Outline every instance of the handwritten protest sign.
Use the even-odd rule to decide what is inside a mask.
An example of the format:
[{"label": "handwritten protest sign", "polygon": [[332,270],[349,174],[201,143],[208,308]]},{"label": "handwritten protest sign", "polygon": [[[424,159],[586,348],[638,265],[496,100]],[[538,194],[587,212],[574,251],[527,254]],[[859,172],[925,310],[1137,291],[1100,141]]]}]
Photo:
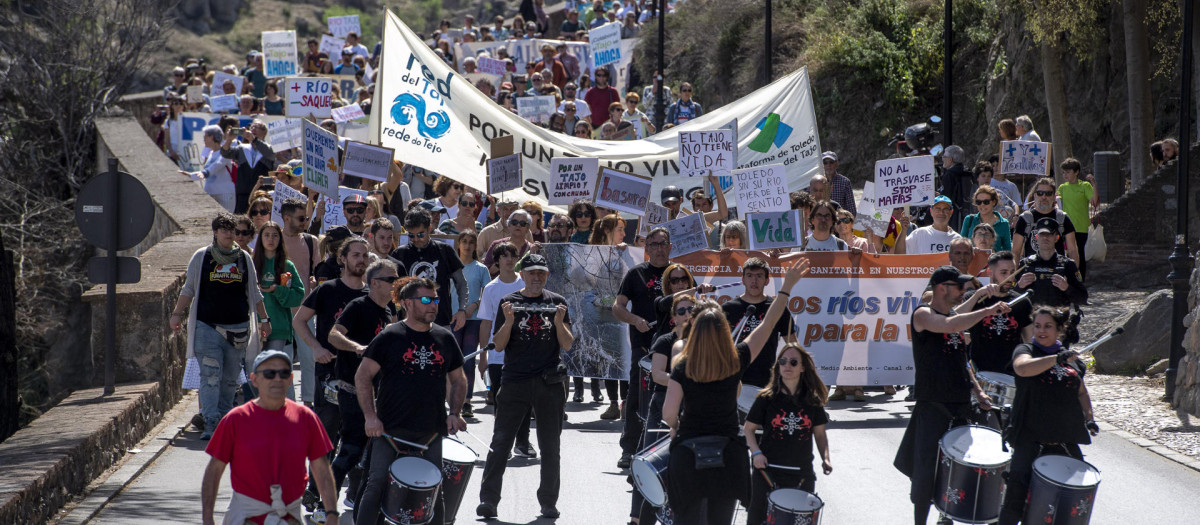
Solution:
[{"label": "handwritten protest sign", "polygon": [[575,157],[557,157],[550,160],[550,189],[548,199],[549,205],[568,205],[580,199],[592,201],[592,192],[595,187],[594,180],[598,170],[599,158]]},{"label": "handwritten protest sign", "polygon": [[239,108],[239,95],[231,94],[226,95],[212,96],[209,103],[211,111],[219,113],[230,112],[236,112]]},{"label": "handwritten protest sign", "polygon": [[514,189],[519,188],[521,183],[521,154],[512,154],[487,160],[488,182],[488,194],[495,194]]},{"label": "handwritten protest sign", "polygon": [[935,195],[935,179],[936,175],[932,156],[919,156],[877,161],[875,165],[875,186],[876,208],[889,210],[898,207],[913,205],[926,205],[931,204]]},{"label": "handwritten protest sign", "polygon": [[714,130],[683,132],[678,133],[678,138],[680,165],[680,174],[684,176],[708,176],[710,169],[713,175],[727,177],[731,176],[734,165],[734,134],[733,130]]},{"label": "handwritten protest sign", "polygon": [[477,72],[499,76],[504,76],[506,73],[506,65],[504,61],[488,57],[480,57],[477,61]]},{"label": "handwritten protest sign", "polygon": [[267,31],[261,33],[262,50],[264,57],[265,75],[270,78],[293,76],[298,73],[296,41],[296,31]]},{"label": "handwritten protest sign", "polygon": [[320,193],[335,197],[337,196],[338,171],[337,158],[338,137],[334,134],[307,120],[303,120],[304,141],[303,170],[305,186]]},{"label": "handwritten protest sign", "polygon": [[332,89],[332,79],[321,77],[294,77],[287,79],[285,115],[289,116],[327,118],[331,117]]},{"label": "handwritten protest sign", "polygon": [[864,183],[863,197],[856,208],[855,229],[863,231],[870,230],[876,235],[881,237],[885,236],[891,220],[889,211],[877,208],[875,204],[875,191],[873,182],[868,181]]},{"label": "handwritten protest sign", "polygon": [[[322,77],[331,79],[338,88],[340,94],[344,99],[352,100],[357,89],[358,85],[354,73],[347,75],[322,75]],[[351,71],[348,68],[343,71]]]},{"label": "handwritten protest sign", "polygon": [[646,214],[640,221],[639,235],[643,237],[647,237],[649,232],[667,222],[669,215],[669,209],[651,201],[647,203]]},{"label": "handwritten protest sign", "polygon": [[345,38],[351,31],[361,36],[361,31],[359,15],[350,15],[334,17],[329,17],[327,21],[329,32],[335,36],[341,38]]},{"label": "handwritten protest sign", "polygon": [[1000,174],[1027,174],[1043,176],[1049,176],[1051,144],[1046,142],[1026,141],[1001,141]]},{"label": "handwritten protest sign", "polygon": [[322,36],[318,51],[326,53],[330,61],[337,63],[340,59],[341,55],[341,51],[345,46],[345,42],[344,38],[333,36],[327,34]]},{"label": "handwritten protest sign", "polygon": [[592,50],[592,61],[593,69],[621,61],[621,24],[617,22],[612,22],[588,31],[589,40]]},{"label": "handwritten protest sign", "polygon": [[640,216],[644,215],[652,184],[651,178],[604,167],[599,170],[596,189],[593,193],[593,202],[599,206]]},{"label": "handwritten protest sign", "polygon": [[674,220],[661,224],[661,226],[667,228],[670,233],[670,239],[672,243],[670,257],[673,258],[709,248],[705,223],[702,214],[696,213],[680,217]]},{"label": "handwritten protest sign", "polygon": [[790,198],[786,182],[786,167],[781,164],[771,164],[732,172],[737,192],[737,204],[746,213],[756,213],[782,211],[790,210]]},{"label": "handwritten protest sign", "polygon": [[393,149],[373,145],[355,141],[346,141],[344,148],[344,154],[341,169],[342,175],[350,175],[380,181],[386,181],[394,153]]},{"label": "handwritten protest sign", "polygon": [[277,181],[275,185],[274,195],[272,199],[272,203],[271,220],[279,224],[284,224],[281,213],[281,208],[284,201],[293,198],[307,203],[307,199],[303,193]]},{"label": "handwritten protest sign", "polygon": [[531,96],[516,98],[518,114],[531,122],[539,124],[548,123],[551,117],[555,112],[555,97],[551,95],[544,95],[542,96]]},{"label": "handwritten protest sign", "polygon": [[367,117],[358,102],[349,105],[331,109],[331,114],[334,121],[339,123]]},{"label": "handwritten protest sign", "polygon": [[186,102],[189,104],[196,104],[203,103],[204,99],[203,90],[204,86],[194,85],[188,85],[186,92]]},{"label": "handwritten protest sign", "polygon": [[[210,97],[217,95],[230,94],[241,95],[245,78],[241,76],[228,74],[223,72],[218,71],[214,73],[213,81],[210,90]],[[231,83],[233,87],[231,92],[226,85],[227,83]]]},{"label": "handwritten protest sign", "polygon": [[342,187],[337,187],[338,195],[335,197],[324,197],[324,212],[321,231],[323,234],[334,227],[343,225],[347,223],[346,218],[343,212],[342,202],[348,197],[352,195],[359,195],[365,198],[367,195],[367,191]]},{"label": "handwritten protest sign", "polygon": [[299,118],[277,118],[266,122],[268,129],[268,141],[271,145],[273,150],[277,152],[289,149],[303,147],[303,127]]},{"label": "handwritten protest sign", "polygon": [[801,227],[800,210],[789,210],[783,211],[777,211],[747,214],[747,225],[749,232],[749,248],[753,250],[762,250],[778,248],[789,248],[799,246],[801,242]]}]

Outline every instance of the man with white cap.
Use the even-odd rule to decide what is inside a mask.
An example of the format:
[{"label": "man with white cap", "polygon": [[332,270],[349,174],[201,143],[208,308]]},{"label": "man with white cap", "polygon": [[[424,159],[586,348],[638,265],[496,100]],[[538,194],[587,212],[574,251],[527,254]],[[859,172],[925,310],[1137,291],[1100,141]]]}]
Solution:
[{"label": "man with white cap", "polygon": [[307,459],[326,509],[326,525],[338,525],[338,515],[332,471],[326,454],[332,450],[332,444],[316,414],[302,404],[287,399],[286,394],[292,378],[292,360],[289,354],[278,350],[265,350],[256,357],[250,378],[260,396],[232,410],[220,421],[206,451],[211,457],[202,480],[202,522],[207,525],[214,524],[213,511],[221,478],[227,465],[231,467],[231,482],[234,493],[224,517],[225,524],[241,524],[264,516],[263,524],[302,523],[301,498],[307,484]]}]

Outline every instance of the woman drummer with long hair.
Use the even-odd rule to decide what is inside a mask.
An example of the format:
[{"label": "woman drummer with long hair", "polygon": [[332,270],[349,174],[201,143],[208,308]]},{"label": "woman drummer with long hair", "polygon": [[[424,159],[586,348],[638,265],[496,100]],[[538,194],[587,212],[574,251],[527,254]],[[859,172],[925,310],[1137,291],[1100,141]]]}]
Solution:
[{"label": "woman drummer with long hair", "polygon": [[[766,387],[759,393],[749,411],[743,429],[746,443],[751,453],[751,463],[756,470],[752,477],[747,523],[758,524],[766,519],[768,493],[775,488],[797,488],[811,493],[815,492],[815,476],[812,447],[815,439],[825,475],[831,474],[832,468],[825,428],[829,418],[824,408],[829,390],[819,377],[813,358],[797,343],[789,343],[782,350],[771,371],[771,378]],[[767,465],[780,465],[785,469],[769,469]],[[761,427],[764,431],[760,440],[755,434]]]}]

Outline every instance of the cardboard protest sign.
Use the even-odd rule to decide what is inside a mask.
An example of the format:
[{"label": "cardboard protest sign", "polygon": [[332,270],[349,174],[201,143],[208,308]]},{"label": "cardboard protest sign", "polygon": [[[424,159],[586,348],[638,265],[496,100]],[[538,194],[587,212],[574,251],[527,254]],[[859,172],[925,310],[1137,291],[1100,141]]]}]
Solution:
[{"label": "cardboard protest sign", "polygon": [[1026,174],[1042,176],[1049,176],[1051,143],[1031,141],[1002,141],[1000,156],[1000,174]]},{"label": "cardboard protest sign", "polygon": [[334,121],[338,123],[365,118],[366,116],[360,105],[357,103],[331,109],[331,114]]},{"label": "cardboard protest sign", "polygon": [[359,16],[358,14],[335,17],[329,17],[327,21],[328,29],[335,37],[344,38],[352,31],[361,37],[361,30]]},{"label": "cardboard protest sign", "polygon": [[261,33],[262,49],[264,61],[265,75],[269,78],[284,77],[296,75],[299,70],[298,66],[296,42],[296,31],[266,31]]},{"label": "cardboard protest sign", "polygon": [[332,79],[321,77],[294,77],[287,79],[285,110],[285,116],[327,118],[331,117],[332,101]]},{"label": "cardboard protest sign", "polygon": [[555,112],[555,97],[551,95],[544,95],[542,96],[532,96],[516,98],[518,115],[534,123],[541,124],[548,123],[551,117]]},{"label": "cardboard protest sign", "polygon": [[786,182],[786,167],[781,164],[774,164],[735,171],[733,176],[736,189],[738,206],[746,213],[755,213],[785,211],[790,209],[790,198]]},{"label": "cardboard protest sign", "polygon": [[930,205],[935,195],[936,175],[932,156],[919,156],[877,161],[875,165],[875,186],[876,208],[889,210],[898,207],[913,205]]},{"label": "cardboard protest sign", "polygon": [[321,231],[323,235],[330,229],[347,223],[346,218],[342,210],[342,203],[344,199],[351,195],[359,195],[366,198],[367,192],[363,190],[353,189],[345,187],[337,187],[338,193],[336,197],[324,196],[324,212]]},{"label": "cardboard protest sign", "polygon": [[651,201],[647,205],[645,216],[641,219],[640,224],[639,235],[646,237],[650,231],[666,222],[669,216],[669,209],[656,203]]},{"label": "cardboard protest sign", "polygon": [[881,237],[885,236],[891,220],[889,211],[877,208],[875,204],[874,182],[867,181],[864,186],[862,199],[856,208],[855,230],[867,231],[868,229],[876,235]]},{"label": "cardboard protest sign", "polygon": [[521,183],[521,154],[513,154],[487,160],[488,180],[488,193],[494,195],[502,192],[519,188]]},{"label": "cardboard protest sign", "polygon": [[336,197],[338,181],[338,137],[334,134],[307,120],[302,120],[304,141],[303,170],[305,186],[313,190],[326,195]]},{"label": "cardboard protest sign", "polygon": [[753,250],[762,250],[778,248],[789,248],[799,246],[802,240],[801,236],[802,228],[800,210],[789,210],[784,211],[747,214],[747,227],[749,235],[749,248]]},{"label": "cardboard protest sign", "polygon": [[303,128],[301,122],[302,119],[285,117],[266,121],[268,132],[267,141],[271,144],[273,151],[279,152],[289,149],[303,147]]},{"label": "cardboard protest sign", "polygon": [[734,131],[726,129],[718,130],[678,132],[679,160],[680,174],[684,176],[708,176],[711,169],[713,175],[727,177],[731,176],[734,165]]},{"label": "cardboard protest sign", "polygon": [[239,108],[240,95],[229,94],[227,95],[211,96],[209,100],[209,104],[211,111],[218,113],[233,112],[237,112]]},{"label": "cardboard protest sign", "polygon": [[709,248],[706,227],[702,214],[696,213],[680,217],[674,220],[661,224],[661,226],[667,228],[670,233],[670,239],[672,243],[670,257],[673,258]]},{"label": "cardboard protest sign", "polygon": [[617,170],[602,166],[599,171],[596,188],[593,193],[593,202],[599,206],[640,216],[644,215],[647,205],[652,184],[651,178]]},{"label": "cardboard protest sign", "polygon": [[394,152],[392,148],[381,147],[351,140],[346,142],[344,147],[345,151],[342,162],[341,171],[342,175],[351,175],[383,182],[387,179]]},{"label": "cardboard protest sign", "polygon": [[355,121],[349,121],[336,124],[339,138],[343,138],[351,140],[355,140],[361,142],[370,142],[369,123],[368,119],[362,119]]},{"label": "cardboard protest sign", "polygon": [[551,159],[550,168],[550,183],[548,201],[550,205],[569,205],[578,200],[592,200],[592,193],[595,187],[594,181],[599,165],[599,159],[584,157],[557,157]]},{"label": "cardboard protest sign", "polygon": [[353,99],[355,93],[359,86],[353,73],[348,75],[322,75],[322,77],[331,79],[335,83],[342,98],[347,99]]},{"label": "cardboard protest sign", "polygon": [[494,75],[503,77],[507,73],[506,69],[506,65],[504,61],[489,57],[481,57],[477,59],[477,71],[482,73]]},{"label": "cardboard protest sign", "polygon": [[186,92],[186,102],[189,104],[197,104],[204,102],[203,86],[195,85],[188,85]]},{"label": "cardboard protest sign", "polygon": [[271,220],[281,225],[284,224],[281,213],[281,209],[283,202],[291,198],[297,199],[303,202],[308,202],[303,193],[277,181],[275,185],[274,194],[272,200]]},{"label": "cardboard protest sign", "polygon": [[593,70],[597,68],[621,61],[622,54],[620,33],[622,25],[618,22],[612,22],[593,29],[588,32],[592,53],[591,55]]},{"label": "cardboard protest sign", "polygon": [[340,59],[341,55],[341,51],[345,46],[345,42],[344,38],[333,36],[327,34],[322,36],[318,51],[326,53],[330,61],[336,64]]},{"label": "cardboard protest sign", "polygon": [[[228,94],[241,95],[245,78],[238,75],[232,75],[219,71],[215,71],[212,84],[210,87],[210,97],[219,95]],[[234,90],[231,92],[225,89],[226,83],[232,83]]]}]

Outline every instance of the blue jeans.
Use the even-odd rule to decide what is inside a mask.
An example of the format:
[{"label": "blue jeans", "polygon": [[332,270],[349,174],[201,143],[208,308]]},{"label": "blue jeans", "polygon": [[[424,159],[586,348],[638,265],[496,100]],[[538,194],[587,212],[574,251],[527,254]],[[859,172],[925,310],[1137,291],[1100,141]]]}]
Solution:
[{"label": "blue jeans", "polygon": [[[218,332],[214,326],[198,321],[195,330],[194,353],[200,364],[201,385],[199,391],[199,400],[207,431],[214,430],[222,417],[233,408],[239,373],[243,369],[244,348],[237,348]],[[248,322],[231,325],[219,325],[223,329],[236,332],[248,331]]]},{"label": "blue jeans", "polygon": [[[478,334],[481,320],[467,320],[462,329],[454,332],[455,339],[457,341],[464,356],[478,350],[479,344]],[[463,365],[463,370],[467,378],[468,386],[465,400],[469,403],[473,395],[475,380],[475,369],[476,357],[470,359],[465,361]]]},{"label": "blue jeans", "polygon": [[[296,352],[295,360],[299,362],[301,375],[300,379],[301,385],[301,401],[310,404],[314,403],[314,396],[317,389],[317,380],[315,376],[315,360],[313,350],[304,341],[300,336],[295,335],[294,340]],[[315,334],[315,316],[309,319],[308,325],[310,330]]]}]

